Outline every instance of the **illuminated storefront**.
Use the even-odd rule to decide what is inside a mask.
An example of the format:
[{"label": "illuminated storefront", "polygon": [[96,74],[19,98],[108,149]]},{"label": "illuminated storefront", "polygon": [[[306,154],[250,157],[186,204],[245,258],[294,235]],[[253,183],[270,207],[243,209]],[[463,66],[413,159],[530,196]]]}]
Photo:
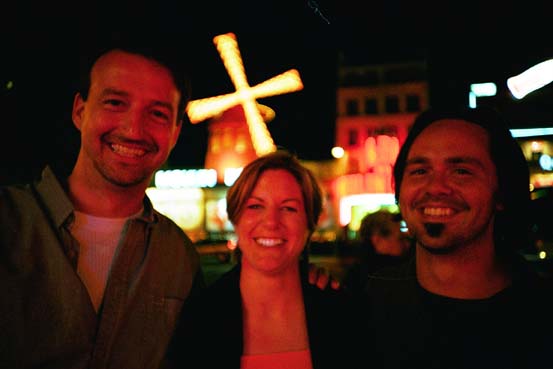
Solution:
[{"label": "illuminated storefront", "polygon": [[[545,136],[536,136],[518,137],[517,139],[525,156],[529,166],[530,176],[530,187],[533,192],[541,188],[553,187],[553,135],[547,135]],[[516,137],[518,130],[513,130]]]}]

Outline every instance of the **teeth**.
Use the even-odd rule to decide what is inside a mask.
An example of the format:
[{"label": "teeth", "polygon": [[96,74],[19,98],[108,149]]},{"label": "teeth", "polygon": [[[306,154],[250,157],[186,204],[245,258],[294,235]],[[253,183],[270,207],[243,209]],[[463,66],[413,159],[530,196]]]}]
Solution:
[{"label": "teeth", "polygon": [[271,247],[279,245],[283,243],[284,242],[282,239],[268,238],[257,238],[256,241],[259,244],[266,247]]},{"label": "teeth", "polygon": [[451,208],[424,208],[422,212],[426,215],[433,216],[448,216],[452,214],[453,212]]},{"label": "teeth", "polygon": [[132,148],[118,144],[112,144],[111,147],[113,151],[123,156],[132,157],[140,157],[144,155],[146,151],[142,149]]}]

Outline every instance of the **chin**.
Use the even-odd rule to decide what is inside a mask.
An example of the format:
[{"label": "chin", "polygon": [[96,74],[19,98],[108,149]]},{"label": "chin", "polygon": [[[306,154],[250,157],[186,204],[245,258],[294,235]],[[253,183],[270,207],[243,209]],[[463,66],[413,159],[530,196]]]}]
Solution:
[{"label": "chin", "polygon": [[429,253],[435,255],[448,255],[453,253],[458,249],[458,245],[445,244],[442,242],[438,243],[434,242],[419,242],[418,244],[425,250]]}]

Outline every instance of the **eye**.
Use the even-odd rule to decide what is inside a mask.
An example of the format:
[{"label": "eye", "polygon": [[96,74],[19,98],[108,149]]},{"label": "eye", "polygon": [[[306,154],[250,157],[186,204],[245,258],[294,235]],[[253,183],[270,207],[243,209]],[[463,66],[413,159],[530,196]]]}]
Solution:
[{"label": "eye", "polygon": [[155,120],[162,123],[166,123],[170,122],[171,118],[169,114],[162,110],[155,109],[151,111],[151,115],[153,116]]},{"label": "eye", "polygon": [[296,212],[300,211],[295,207],[291,206],[284,206],[282,209],[288,212],[298,213]]},{"label": "eye", "polygon": [[468,169],[460,167],[459,168],[455,168],[454,171],[457,174],[463,175],[467,175],[472,174],[472,171]]},{"label": "eye", "polygon": [[157,110],[154,110],[152,113],[154,116],[165,119],[169,119],[169,117],[165,112]]},{"label": "eye", "polygon": [[249,204],[245,207],[248,209],[260,209],[262,208],[261,204],[255,203],[251,204]]},{"label": "eye", "polygon": [[424,168],[419,167],[417,168],[412,168],[407,171],[407,174],[410,176],[418,176],[423,175],[427,173],[427,170]]},{"label": "eye", "polygon": [[125,102],[123,100],[114,98],[110,98],[103,101],[104,105],[105,105],[118,108],[124,106]]}]

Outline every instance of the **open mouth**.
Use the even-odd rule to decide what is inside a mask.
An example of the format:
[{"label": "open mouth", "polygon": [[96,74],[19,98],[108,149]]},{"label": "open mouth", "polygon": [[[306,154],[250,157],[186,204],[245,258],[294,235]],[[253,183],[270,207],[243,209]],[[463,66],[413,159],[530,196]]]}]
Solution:
[{"label": "open mouth", "polygon": [[143,156],[146,154],[146,150],[138,148],[129,147],[124,145],[118,144],[111,144],[110,146],[113,152],[114,152],[122,156],[128,157],[131,158],[138,158]]},{"label": "open mouth", "polygon": [[257,244],[258,244],[264,247],[274,247],[280,245],[284,243],[284,239],[280,238],[256,238],[255,240]]},{"label": "open mouth", "polygon": [[425,216],[438,217],[445,217],[450,216],[455,214],[456,212],[455,210],[449,207],[424,207],[423,209],[422,207],[422,212]]}]

